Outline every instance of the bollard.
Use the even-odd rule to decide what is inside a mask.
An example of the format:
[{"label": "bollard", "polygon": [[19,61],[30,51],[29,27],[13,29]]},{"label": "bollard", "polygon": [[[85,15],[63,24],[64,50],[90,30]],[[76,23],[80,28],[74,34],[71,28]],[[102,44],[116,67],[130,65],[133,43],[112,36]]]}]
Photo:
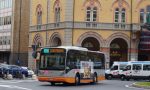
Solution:
[{"label": "bollard", "polygon": [[26,78],[25,74],[22,74],[22,79],[25,80]]},{"label": "bollard", "polygon": [[32,76],[32,80],[37,80],[37,77],[34,73]]},{"label": "bollard", "polygon": [[6,74],[8,75],[6,76],[8,80],[12,80],[13,78],[14,77],[10,74]]}]

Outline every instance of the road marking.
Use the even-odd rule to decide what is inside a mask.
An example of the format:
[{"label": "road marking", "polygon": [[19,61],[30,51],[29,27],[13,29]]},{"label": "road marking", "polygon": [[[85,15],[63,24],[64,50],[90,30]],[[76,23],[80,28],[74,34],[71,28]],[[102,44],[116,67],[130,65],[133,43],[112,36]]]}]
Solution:
[{"label": "road marking", "polygon": [[9,80],[7,81],[0,81],[0,83],[15,83],[28,82],[34,82],[38,80]]},{"label": "road marking", "polygon": [[33,90],[31,89],[22,87],[11,85],[0,85],[0,87],[8,88],[13,89],[26,90]]},{"label": "road marking", "polygon": [[19,83],[23,81],[21,81],[0,81],[0,83]]}]

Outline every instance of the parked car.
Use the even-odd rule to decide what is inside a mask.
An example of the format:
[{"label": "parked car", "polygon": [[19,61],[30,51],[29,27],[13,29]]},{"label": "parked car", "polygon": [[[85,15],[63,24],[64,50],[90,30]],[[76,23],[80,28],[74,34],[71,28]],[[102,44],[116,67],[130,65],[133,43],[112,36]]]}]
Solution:
[{"label": "parked car", "polygon": [[0,77],[2,77],[3,79],[4,75],[4,68],[7,64],[0,63]]},{"label": "parked car", "polygon": [[26,67],[20,67],[23,69],[28,71],[28,77],[32,77],[32,75],[34,75],[33,69],[32,71],[30,68]]},{"label": "parked car", "polygon": [[14,77],[17,78],[21,78],[28,77],[28,71],[24,69],[23,70],[20,66],[14,65],[7,65],[3,66],[3,73],[6,74],[10,74]]}]

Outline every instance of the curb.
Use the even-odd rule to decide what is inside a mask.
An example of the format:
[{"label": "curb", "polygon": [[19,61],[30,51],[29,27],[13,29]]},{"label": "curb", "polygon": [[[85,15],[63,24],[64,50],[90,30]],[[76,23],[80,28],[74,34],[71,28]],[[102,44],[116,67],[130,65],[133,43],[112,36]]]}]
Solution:
[{"label": "curb", "polygon": [[132,86],[137,88],[150,89],[150,86],[142,86],[138,85],[135,83],[133,83]]}]

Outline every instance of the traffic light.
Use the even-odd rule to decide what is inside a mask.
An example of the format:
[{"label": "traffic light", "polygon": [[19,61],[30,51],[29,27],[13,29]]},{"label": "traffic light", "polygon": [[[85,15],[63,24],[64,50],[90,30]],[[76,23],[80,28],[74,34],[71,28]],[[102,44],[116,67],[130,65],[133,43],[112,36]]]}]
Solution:
[{"label": "traffic light", "polygon": [[35,51],[33,51],[32,56],[35,60],[37,56],[37,52]]},{"label": "traffic light", "polygon": [[33,53],[32,51],[32,56],[35,60],[37,57],[37,48],[40,46],[38,45],[32,45]]},{"label": "traffic light", "polygon": [[40,45],[32,45],[33,52],[34,51],[36,51],[39,46]]}]

